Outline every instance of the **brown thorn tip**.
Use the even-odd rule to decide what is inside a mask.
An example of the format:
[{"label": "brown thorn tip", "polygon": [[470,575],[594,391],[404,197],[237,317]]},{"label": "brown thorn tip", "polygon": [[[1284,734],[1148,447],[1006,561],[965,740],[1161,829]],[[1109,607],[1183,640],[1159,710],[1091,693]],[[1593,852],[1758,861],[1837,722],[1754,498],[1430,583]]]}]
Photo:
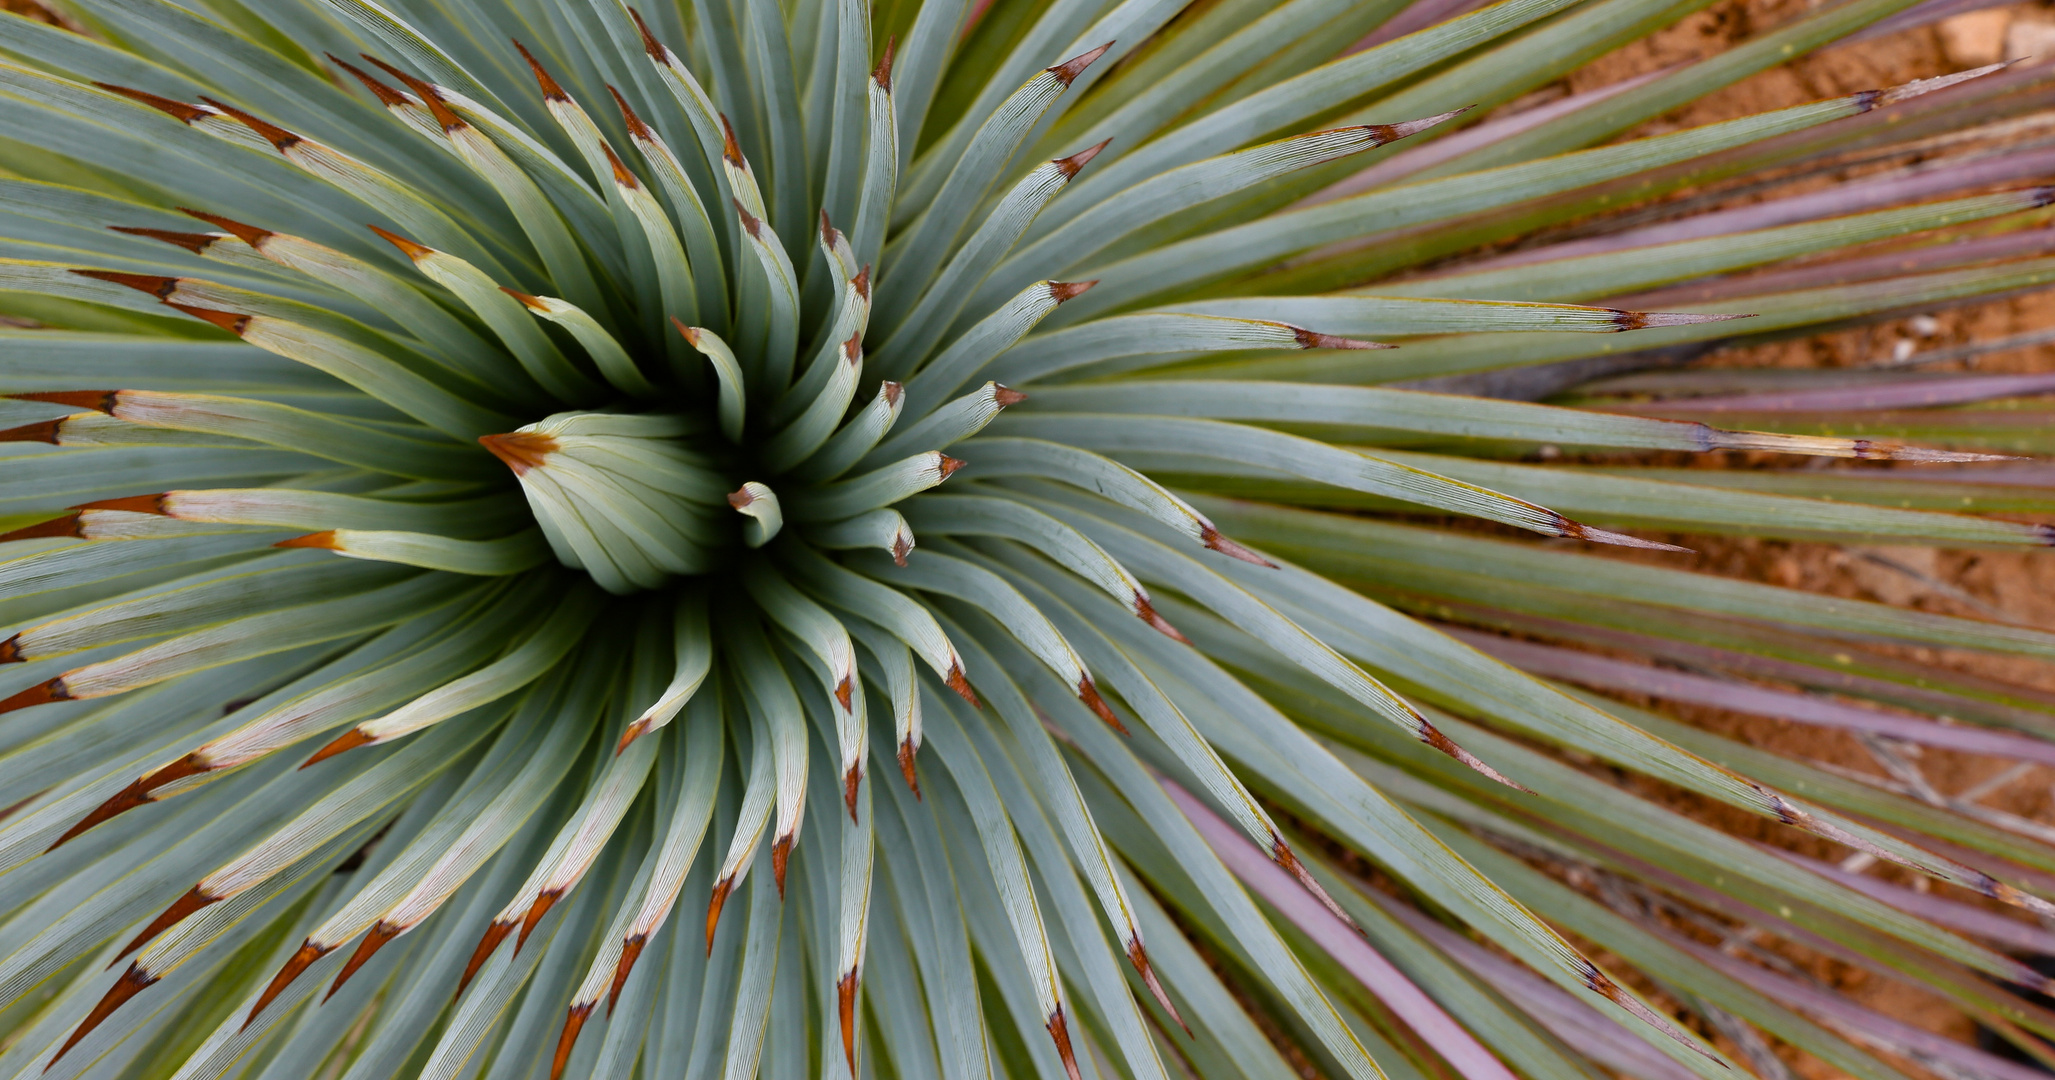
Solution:
[{"label": "brown thorn tip", "polygon": [[516,941],[515,951],[517,955],[537,924],[564,894],[564,888],[546,888],[540,892],[524,917]]},{"label": "brown thorn tip", "polygon": [[915,767],[917,753],[910,736],[899,744],[897,757],[903,777],[910,790],[919,801],[922,797]]},{"label": "brown thorn tip", "polygon": [[593,1002],[574,1004],[568,1011],[565,1023],[552,1060],[550,1080],[560,1080],[580,1032],[593,1008]]},{"label": "brown thorn tip", "polygon": [[846,1060],[852,1076],[856,1076],[854,1012],[858,985],[856,969],[852,968],[841,976],[837,983],[838,1017]]},{"label": "brown thorn tip", "polygon": [[124,1002],[158,981],[158,976],[152,975],[134,963],[129,967],[81,1022],[57,1053],[45,1067],[45,1072],[67,1054],[79,1041],[96,1028]]},{"label": "brown thorn tip", "polygon": [[1027,399],[1028,395],[1001,384],[994,383],[994,402],[1001,408],[1009,407]]},{"label": "brown thorn tip", "polygon": [[842,235],[833,226],[826,210],[822,207],[819,212],[821,242],[826,245],[832,246],[836,238]]},{"label": "brown thorn tip", "polygon": [[1200,539],[1203,546],[1233,558],[1267,568],[1276,569],[1277,564],[1226,537],[1210,524],[1202,524]]},{"label": "brown thorn tip", "polygon": [[48,850],[53,850],[103,822],[137,807],[156,801],[151,792],[178,780],[212,771],[196,751],[144,774],[88,813],[54,842]]},{"label": "brown thorn tip", "polygon": [[372,743],[375,739],[358,728],[353,728],[323,747],[298,768],[305,769],[329,758],[360,746]]},{"label": "brown thorn tip", "polygon": [[123,96],[166,113],[186,124],[213,114],[210,110],[139,90],[105,82],[94,82],[93,85],[103,90]]},{"label": "brown thorn tip", "polygon": [[1069,1080],[1082,1080],[1077,1067],[1064,1013],[1059,1004],[1050,1015],[1045,1026],[1055,1042]]},{"label": "brown thorn tip", "polygon": [[23,656],[20,641],[20,634],[18,633],[0,643],[0,663],[18,663],[25,662],[27,658]]},{"label": "brown thorn tip", "polygon": [[374,94],[381,104],[388,109],[411,104],[410,100],[396,90],[373,77],[363,70],[331,53],[324,53],[327,59],[350,74]]},{"label": "brown thorn tip", "polygon": [[1138,937],[1130,940],[1127,951],[1128,957],[1154,998],[1159,1004],[1184,1031],[1188,1038],[1194,1038],[1193,1033],[1167,994],[1148,959],[1143,943]]},{"label": "brown thorn tip", "polygon": [[845,674],[834,689],[834,695],[838,703],[845,712],[851,711],[854,688],[852,675]]},{"label": "brown thorn tip", "polygon": [[[59,418],[0,430],[0,442],[39,442],[54,445],[60,444],[60,430],[65,418]],[[76,532],[68,531],[61,533],[39,533],[34,530],[50,525],[55,521],[67,522],[66,529],[75,528],[72,518],[68,517],[0,535],[0,541],[29,538],[35,536],[53,535],[76,536]]]},{"label": "brown thorn tip", "polygon": [[547,456],[558,450],[558,443],[550,436],[532,432],[513,432],[478,437],[479,443],[509,466],[518,477],[530,469],[544,466]]},{"label": "brown thorn tip", "polygon": [[648,731],[650,725],[643,719],[639,718],[626,728],[617,744],[616,751],[617,758],[630,745]]},{"label": "brown thorn tip", "polygon": [[19,709],[56,701],[73,700],[61,676],[28,688],[0,701],[0,713],[11,712]]},{"label": "brown thorn tip", "polygon": [[1108,41],[1107,43],[1055,66],[1045,69],[1049,73],[1053,75],[1066,87],[1070,86],[1077,76],[1109,50],[1116,42]]},{"label": "brown thorn tip", "polygon": [[116,962],[141,948],[160,933],[176,925],[194,913],[220,901],[222,897],[208,895],[199,885],[195,885],[162,912],[117,954]]},{"label": "brown thorn tip", "polygon": [[947,685],[975,708],[982,709],[982,705],[968,681],[961,664],[952,662],[952,666],[945,680]]},{"label": "brown thorn tip", "polygon": [[896,44],[896,33],[889,36],[879,64],[873,70],[871,76],[885,92],[889,93],[891,89],[891,70]]},{"label": "brown thorn tip", "polygon": [[1188,639],[1154,609],[1147,596],[1137,592],[1134,598],[1134,608],[1138,617],[1157,631],[1183,644],[1191,644]]},{"label": "brown thorn tip", "polygon": [[513,298],[531,311],[543,311],[547,309],[539,297],[522,292],[506,286],[498,286],[500,291]]},{"label": "brown thorn tip", "polygon": [[1418,720],[1420,725],[1418,736],[1422,742],[1454,758],[1472,769],[1501,784],[1532,795],[1532,790],[1508,778],[1451,740],[1423,718]]},{"label": "brown thorn tip", "polygon": [[311,939],[304,939],[302,945],[276,974],[247,1014],[241,1028],[245,1031],[262,1011],[307,968],[332,951],[333,946],[316,945]]},{"label": "brown thorn tip", "polygon": [[863,266],[855,277],[851,279],[851,285],[863,300],[868,304],[871,293],[871,265],[867,263]]},{"label": "brown thorn tip", "polygon": [[610,1016],[621,992],[647,942],[646,933],[637,932],[624,939],[621,952],[616,965],[608,995],[608,1015]]},{"label": "brown thorn tip", "polygon": [[1065,158],[1056,159],[1053,163],[1063,172],[1066,179],[1072,178],[1113,140],[1109,138]]},{"label": "brown thorn tip", "polygon": [[633,138],[647,140],[652,138],[652,132],[617,89],[609,83],[606,88],[616,103],[623,116],[623,120]]},{"label": "brown thorn tip", "polygon": [[1391,349],[1397,347],[1388,344],[1317,332],[1295,326],[1291,326],[1299,349],[1370,350]]},{"label": "brown thorn tip", "polygon": [[1098,279],[1079,282],[1062,282],[1050,281],[1049,286],[1050,296],[1059,305],[1088,291],[1098,283]]},{"label": "brown thorn tip", "polygon": [[91,269],[74,269],[70,273],[125,286],[153,296],[161,300],[168,297],[177,290],[180,279],[173,277],[134,274],[123,272]]},{"label": "brown thorn tip", "polygon": [[915,543],[910,533],[902,529],[894,535],[890,550],[896,566],[905,567],[909,556],[914,549]]},{"label": "brown thorn tip", "polygon": [[253,316],[233,312],[174,304],[167,304],[175,309],[207,322],[238,337],[243,336]]},{"label": "brown thorn tip", "polygon": [[156,240],[183,248],[194,254],[201,254],[218,238],[212,234],[184,232],[152,228],[123,226],[107,226],[111,230],[122,234]]},{"label": "brown thorn tip", "polygon": [[259,246],[262,241],[274,235],[272,231],[246,224],[224,216],[180,206],[180,212],[223,229],[253,247]]},{"label": "brown thorn tip", "polygon": [[722,910],[734,886],[734,878],[732,874],[717,881],[711,893],[706,923],[706,952],[710,957]]},{"label": "brown thorn tip", "polygon": [[862,776],[860,767],[853,763],[844,773],[844,789],[845,803],[853,825],[859,822],[856,807]]},{"label": "brown thorn tip", "polygon": [[668,50],[655,37],[637,9],[629,5],[628,10],[640,34],[645,51],[654,59],[660,62],[665,61]]},{"label": "brown thorn tip", "polygon": [[745,485],[733,492],[727,494],[726,499],[733,508],[739,511],[743,510],[757,501],[757,496]]},{"label": "brown thorn tip", "polygon": [[945,480],[967,464],[968,462],[941,454],[938,466],[940,478]]},{"label": "brown thorn tip", "polygon": [[109,390],[87,391],[35,392],[3,395],[9,399],[42,402],[112,414],[116,404],[119,391]]},{"label": "brown thorn tip", "polygon": [[568,100],[568,96],[539,62],[518,39],[509,39],[529,65],[545,98],[549,100]]},{"label": "brown thorn tip", "polygon": [[723,140],[722,155],[728,164],[738,168],[747,168],[747,163],[742,154],[731,123],[724,113],[719,113],[719,118],[722,124]]},{"label": "brown thorn tip", "polygon": [[373,224],[367,226],[370,230],[396,247],[411,260],[416,262],[436,252],[432,249]]},{"label": "brown thorn tip", "polygon": [[774,841],[772,852],[773,873],[780,901],[785,897],[786,875],[794,842],[794,837],[791,832],[777,837]]},{"label": "brown thorn tip", "polygon": [[601,148],[610,165],[613,178],[617,186],[631,190],[640,189],[641,183],[639,179],[625,164],[608,143],[601,142]]},{"label": "brown thorn tip", "polygon": [[346,982],[386,944],[404,932],[404,929],[380,920],[374,924],[333,981],[323,1000],[325,1001],[339,991]]},{"label": "brown thorn tip", "polygon": [[489,959],[503,939],[514,927],[513,923],[496,919],[489,926],[478,944],[461,977],[456,992],[456,997],[461,997],[468,984]]},{"label": "brown thorn tip", "polygon": [[[58,517],[0,535],[0,542],[26,539],[47,538],[81,538],[80,512],[75,510]],[[6,438],[23,429],[18,428],[5,432],[0,432],[0,441],[33,441],[27,438]],[[43,425],[31,425],[35,427],[50,426],[53,433],[51,438],[34,441],[57,442],[54,433],[57,421],[50,421]],[[19,658],[0,656],[0,662],[17,662]]]},{"label": "brown thorn tip", "polygon": [[165,503],[171,492],[114,498],[83,503],[73,508],[79,510],[115,510],[164,516],[176,516],[167,509]]},{"label": "brown thorn tip", "polygon": [[335,530],[326,530],[276,542],[272,546],[278,548],[311,548],[333,550],[339,550]]},{"label": "brown thorn tip", "polygon": [[435,86],[394,66],[368,54],[361,54],[364,59],[385,71],[408,86],[421,100],[445,133],[456,131],[469,125],[454,113]]},{"label": "brown thorn tip", "polygon": [[1075,691],[1080,700],[1105,722],[1123,735],[1129,735],[1128,731],[1103,699],[1089,675],[1081,675]]},{"label": "brown thorn tip", "polygon": [[202,96],[201,101],[217,110],[230,116],[264,137],[281,153],[302,141],[300,136],[234,107],[212,98]]}]

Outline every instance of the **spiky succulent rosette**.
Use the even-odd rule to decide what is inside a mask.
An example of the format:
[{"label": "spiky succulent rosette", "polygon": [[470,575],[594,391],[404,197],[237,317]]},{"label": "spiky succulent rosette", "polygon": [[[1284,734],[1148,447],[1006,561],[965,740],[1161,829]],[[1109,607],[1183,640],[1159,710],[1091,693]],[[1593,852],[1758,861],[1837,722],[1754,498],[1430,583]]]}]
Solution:
[{"label": "spiky succulent rosette", "polygon": [[[2055,762],[2047,694],[1952,673],[1878,646],[1936,646],[2051,659],[2055,635],[1603,558],[1588,545],[1683,549],[1600,527],[1957,545],[2044,545],[2047,528],[1937,510],[2049,510],[2033,489],[1960,483],[1962,464],[2043,446],[2047,432],[1915,410],[2041,392],[2035,381],[1684,372],[1585,388],[1589,410],[1393,385],[1481,371],[1539,372],[1550,388],[1713,346],[2023,290],[2049,280],[2043,189],[1988,190],[2047,170],[2033,150],[1986,156],[1958,133],[2044,106],[2042,70],[1976,71],[1620,142],[1641,121],[1905,9],[1909,0],[1848,0],[1713,59],[1495,119],[1486,111],[1702,5],[1633,0],[1101,2],[512,0],[52,0],[0,17],[0,304],[6,452],[0,466],[0,960],[0,1077],[1271,1076],[1295,1059],[1344,1077],[1730,1077],[1697,1017],[1773,1080],[1763,1032],[1863,1080],[1897,1078],[1878,1049],[1957,1075],[2009,1077],[1987,1054],[1926,1037],[1679,927],[1781,938],[1919,986],[2012,1033],[2055,1034],[2055,1016],[1972,974],[2044,985],[1997,944],[2046,949],[2047,934],[1948,897],[1961,889],[2046,917],[2055,857],[2041,829],[1893,772],[1895,789],[1776,757],[1563,684],[1714,703],[1951,750]],[[1528,461],[1538,449],[1906,460],[1925,471],[1599,469]],[[1649,802],[1631,776],[1808,832],[1851,860],[1800,864]],[[1939,155],[1918,170],[1711,211],[1729,177],[1890,160]],[[1886,703],[1889,713],[1593,656],[1569,643]],[[1693,1015],[1654,1010],[1563,934],[1601,947]],[[1945,884],[1929,895],[1859,875],[1879,859]],[[1392,281],[1401,272],[1521,235],[1532,244]]]}]

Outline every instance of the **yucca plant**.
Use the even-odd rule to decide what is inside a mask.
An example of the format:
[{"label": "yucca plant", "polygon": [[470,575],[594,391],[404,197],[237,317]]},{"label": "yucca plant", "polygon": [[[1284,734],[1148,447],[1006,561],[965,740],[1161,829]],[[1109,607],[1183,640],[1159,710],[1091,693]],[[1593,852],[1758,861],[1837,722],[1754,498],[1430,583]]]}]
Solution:
[{"label": "yucca plant", "polygon": [[[2055,694],[1966,672],[1931,653],[2055,659],[2051,633],[1690,573],[1669,542],[1697,534],[2031,548],[2051,530],[1974,514],[2055,510],[2038,477],[1979,462],[2054,449],[2044,406],[1952,408],[2046,391],[2045,377],[1927,376],[1912,368],[1662,370],[1726,342],[1802,334],[2034,288],[2054,275],[2036,114],[2055,93],[2049,68],[1980,69],[1642,138],[1625,134],[1716,89],[1867,28],[1921,22],[1909,0],[1843,0],[1712,58],[1519,111],[1493,109],[1704,7],[1707,0],[647,0],[12,0],[0,36],[0,385],[10,428],[0,474],[0,860],[0,1077],[1287,1077],[1574,1080],[1792,1075],[1773,1043],[1861,1080],[2032,1076],[2023,1066],[1869,1011],[1790,962],[1793,948],[1930,994],[2045,1061],[2055,1015],[2020,995],[2048,984],[2015,954],[2055,951],[2055,935],[2004,910],[2055,916],[2055,836],[1978,800],[2055,753]],[[1888,776],[1788,759],[1590,691],[1728,706],[1861,734]],[[1978,790],[1936,791],[1906,746],[2014,759]],[[1684,800],[1766,819],[1766,847],[1676,811]],[[1751,451],[1752,470],[1681,467],[1718,451]],[[1918,463],[1809,469],[1799,456]]]}]

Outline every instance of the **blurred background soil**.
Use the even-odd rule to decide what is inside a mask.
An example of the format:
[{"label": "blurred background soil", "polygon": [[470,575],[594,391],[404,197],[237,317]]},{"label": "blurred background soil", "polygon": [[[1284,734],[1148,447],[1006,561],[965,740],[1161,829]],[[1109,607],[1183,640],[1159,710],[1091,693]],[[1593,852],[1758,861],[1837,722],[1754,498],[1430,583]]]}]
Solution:
[{"label": "blurred background soil", "polygon": [[[1696,536],[1664,538],[1696,549],[1691,556],[1605,550],[1605,554],[1941,613],[2055,629],[2055,552],[1956,551],[1917,547],[1859,547]],[[2022,3],[1959,14],[1938,23],[1827,49],[1768,70],[1641,128],[1636,135],[1655,134],[2008,60],[2055,55],[2055,5]],[[1726,350],[1698,361],[1699,366],[1839,367],[1865,364],[2055,327],[2055,294],[2041,293],[1792,341]],[[1718,53],[1817,7],[1823,0],[1723,0],[1667,30],[1600,59],[1564,80],[1502,107],[1508,113]],[[1785,755],[1871,776],[1887,776],[1871,750],[1849,733],[1630,696],[1632,702]],[[1975,1039],[1972,1021],[1935,997],[1834,961],[1791,953],[1817,976],[1874,1009],[1966,1042]],[[1824,858],[1841,860],[1848,850],[1657,784],[1625,780],[1636,789],[1738,835]],[[2011,767],[2005,760],[1900,745],[1935,789],[1947,795],[1963,791]],[[2036,766],[1980,800],[1985,806],[2055,826],[2055,771]],[[2055,344],[1990,353],[1921,370],[2013,373],[2055,371]],[[1916,658],[2055,690],[2055,666],[1910,650]],[[1891,869],[1868,871],[1914,888],[1947,890],[1954,899],[1981,903],[1981,898]],[[1829,1067],[1779,1046],[1787,1065],[1809,1080],[1840,1075]]]}]

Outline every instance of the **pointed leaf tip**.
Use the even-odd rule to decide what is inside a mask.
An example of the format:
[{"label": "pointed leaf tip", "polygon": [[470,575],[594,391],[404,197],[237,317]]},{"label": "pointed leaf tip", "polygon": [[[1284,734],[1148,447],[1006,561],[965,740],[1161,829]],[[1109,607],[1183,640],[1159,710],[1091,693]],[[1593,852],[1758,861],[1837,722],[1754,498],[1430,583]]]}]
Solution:
[{"label": "pointed leaf tip", "polygon": [[1077,76],[1109,50],[1116,42],[1109,41],[1100,46],[1045,70],[1054,76],[1066,87],[1072,84]]},{"label": "pointed leaf tip", "polygon": [[903,777],[910,791],[921,801],[922,797],[915,766],[917,751],[910,737],[900,743],[897,750],[897,759]]},{"label": "pointed leaf tip", "polygon": [[521,303],[525,308],[535,312],[544,312],[548,310],[548,305],[544,304],[540,298],[506,286],[498,286],[499,290]]},{"label": "pointed leaf tip", "polygon": [[1317,332],[1292,325],[1297,346],[1302,349],[1373,350],[1397,348],[1392,345]]},{"label": "pointed leaf tip", "polygon": [[1931,78],[1914,80],[1885,89],[1865,91],[1856,95],[1859,107],[1862,111],[1898,103],[1941,90],[2005,69],[2017,61],[2007,61],[1982,66],[1965,71]]},{"label": "pointed leaf tip", "polygon": [[118,226],[107,226],[110,230],[121,234],[156,240],[180,247],[194,254],[202,254],[219,238],[212,234],[184,232],[144,227]]},{"label": "pointed leaf tip", "polygon": [[734,886],[734,879],[732,874],[717,881],[711,893],[706,923],[705,942],[707,955],[711,956],[716,932],[723,908]]},{"label": "pointed leaf tip", "polygon": [[1066,179],[1074,178],[1080,170],[1109,145],[1113,139],[1109,137],[1097,144],[1064,158],[1056,159],[1053,163],[1063,172]]},{"label": "pointed leaf tip", "polygon": [[[79,512],[74,510],[58,517],[0,535],[0,542],[27,539],[54,538],[82,538],[83,534],[80,523]],[[29,441],[24,438],[9,441]],[[56,439],[52,438],[46,441],[54,443]]]},{"label": "pointed leaf tip", "polygon": [[510,39],[517,50],[530,67],[546,100],[557,101],[569,101],[569,96],[530,52],[518,39]]},{"label": "pointed leaf tip", "polygon": [[271,1002],[304,972],[307,968],[333,951],[333,946],[322,946],[308,937],[275,975],[245,1016],[240,1030],[246,1030]]},{"label": "pointed leaf tip", "polygon": [[646,933],[637,932],[629,935],[624,939],[608,993],[608,1016],[612,1013],[622,990],[636,963],[647,944]]},{"label": "pointed leaf tip", "polygon": [[1128,730],[1106,703],[1090,676],[1086,674],[1081,676],[1075,689],[1078,698],[1104,722],[1124,736],[1129,734]]},{"label": "pointed leaf tip", "polygon": [[580,1032],[593,1008],[592,1003],[578,1003],[570,1007],[551,1063],[550,1080],[559,1080],[565,1069]]},{"label": "pointed leaf tip", "polygon": [[1418,721],[1417,737],[1424,743],[1446,754],[1474,770],[1496,782],[1527,794],[1533,794],[1532,790],[1508,778],[1457,744],[1424,719],[1415,715]]},{"label": "pointed leaf tip", "polygon": [[362,84],[388,109],[400,106],[412,104],[411,99],[356,66],[329,53],[325,54],[329,60],[357,79]]},{"label": "pointed leaf tip", "polygon": [[210,110],[136,89],[110,83],[95,81],[93,85],[103,90],[125,97],[163,112],[189,125],[195,121],[214,114]]},{"label": "pointed leaf tip", "polygon": [[35,392],[0,395],[12,400],[34,401],[62,405],[67,407],[91,410],[111,415],[116,405],[119,391],[113,390]]},{"label": "pointed leaf tip", "polygon": [[856,971],[853,967],[839,978],[837,984],[837,999],[838,1019],[845,1056],[852,1077],[857,1076],[855,1050],[855,1007],[858,984]]},{"label": "pointed leaf tip", "polygon": [[353,728],[320,749],[298,768],[305,769],[344,752],[374,742],[374,738],[358,728]]},{"label": "pointed leaf tip", "polygon": [[223,229],[252,247],[260,247],[263,241],[275,234],[271,231],[243,223],[220,215],[180,206],[180,212]]},{"label": "pointed leaf tip", "polygon": [[1364,130],[1371,134],[1378,145],[1385,145],[1439,125],[1470,110],[1476,106],[1468,106],[1435,115],[1389,125],[1367,125]]},{"label": "pointed leaf tip", "polygon": [[1063,1009],[1060,1005],[1050,1014],[1045,1026],[1055,1043],[1069,1080],[1081,1080],[1081,1076],[1075,1060],[1074,1053]]},{"label": "pointed leaf tip", "polygon": [[1676,326],[1754,318],[1754,314],[1733,313],[1711,314],[1664,312],[1637,312],[1612,309],[1614,326],[1622,332],[1650,328]]},{"label": "pointed leaf tip", "polygon": [[530,469],[544,466],[547,456],[558,450],[558,442],[553,438],[542,433],[517,431],[479,437],[478,442],[508,465],[519,476]]},{"label": "pointed leaf tip", "polygon": [[1059,304],[1074,298],[1088,291],[1098,283],[1098,279],[1079,282],[1049,282],[1048,287],[1051,298]]},{"label": "pointed leaf tip", "polygon": [[385,945],[403,933],[404,929],[382,919],[375,923],[332,982],[324,997],[324,1001],[338,992],[347,981]]},{"label": "pointed leaf tip", "polygon": [[622,114],[624,123],[627,127],[632,138],[648,141],[654,137],[652,131],[613,85],[609,84],[605,87]]},{"label": "pointed leaf tip", "polygon": [[84,268],[76,268],[69,271],[73,274],[124,286],[151,295],[160,300],[167,298],[177,290],[180,278]]},{"label": "pointed leaf tip", "polygon": [[279,541],[271,546],[278,548],[310,548],[332,550],[339,550],[335,530],[325,530]]},{"label": "pointed leaf tip", "polygon": [[76,1044],[97,1027],[122,1004],[157,981],[159,977],[151,974],[137,964],[132,964],[107,992],[82,1021],[45,1067],[45,1072],[67,1054]]},{"label": "pointed leaf tip", "polygon": [[889,36],[880,61],[871,73],[871,77],[883,91],[889,93],[891,89],[891,70],[896,44],[896,33]]},{"label": "pointed leaf tip", "polygon": [[1028,395],[1001,384],[994,383],[993,399],[995,403],[1002,408],[1009,407],[1027,399]]},{"label": "pointed leaf tip", "polygon": [[[29,687],[0,701],[0,714],[51,702],[72,700],[72,696],[61,676]],[[19,660],[18,654],[12,659]]]},{"label": "pointed leaf tip", "polygon": [[640,12],[634,6],[628,6],[628,11],[640,35],[643,46],[647,54],[654,60],[664,63],[668,52],[667,48],[656,39]]},{"label": "pointed leaf tip", "polygon": [[413,262],[418,262],[436,253],[434,249],[427,247],[375,225],[367,225],[370,230],[396,247]]},{"label": "pointed leaf tip", "polygon": [[1159,980],[1148,958],[1140,937],[1131,937],[1128,944],[1127,955],[1138,974],[1157,1002],[1181,1028],[1188,1038],[1195,1038],[1188,1024],[1184,1021]]},{"label": "pointed leaf tip", "polygon": [[214,99],[203,96],[201,101],[222,113],[230,116],[264,137],[281,153],[304,141],[300,136],[234,107]]}]

